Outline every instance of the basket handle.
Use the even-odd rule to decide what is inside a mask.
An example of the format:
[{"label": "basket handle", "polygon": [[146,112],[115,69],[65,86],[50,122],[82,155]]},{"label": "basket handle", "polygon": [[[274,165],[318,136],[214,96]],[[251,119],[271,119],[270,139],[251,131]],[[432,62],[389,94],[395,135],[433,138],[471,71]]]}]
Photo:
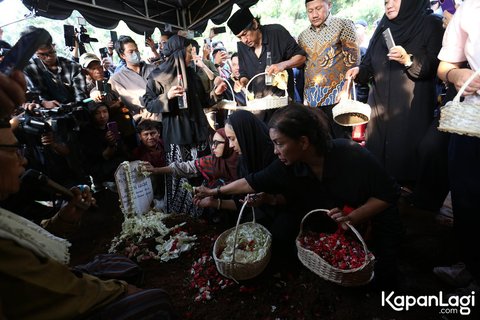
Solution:
[{"label": "basket handle", "polygon": [[[247,92],[249,92],[248,89],[249,86],[253,80],[257,77],[262,75],[266,75],[268,73],[266,72],[263,72],[259,73],[252,77],[247,84],[245,88],[246,88]],[[285,93],[287,93],[287,90],[284,90]]]},{"label": "basket handle", "polygon": [[234,91],[231,85],[228,80],[229,79],[226,79],[222,77],[222,81],[223,79],[224,83],[225,81],[230,90],[232,94],[233,100],[234,101],[236,102],[236,99]]},{"label": "basket handle", "polygon": [[[360,234],[356,229],[355,227],[350,224],[350,222],[346,222],[347,225],[353,232],[360,241],[364,249],[365,254],[365,258],[364,263],[360,268],[362,268],[367,264],[370,259],[368,259],[368,249],[365,242]],[[303,224],[307,217],[314,213],[319,212],[328,213],[329,211],[330,210],[322,209],[314,209],[307,213],[303,218],[300,225],[300,230],[299,234],[300,236],[303,232]]]},{"label": "basket handle", "polygon": [[479,75],[480,75],[480,68],[475,72],[470,76],[470,77],[462,86],[453,100],[455,102],[459,102],[461,97],[465,90],[468,85]]},{"label": "basket handle", "polygon": [[353,80],[350,76],[347,80],[347,92],[349,97],[350,95],[350,86],[352,90],[353,101],[357,101],[355,86],[356,85],[354,79]]},{"label": "basket handle", "polygon": [[[244,201],[244,202],[241,208],[237,221],[235,229],[234,243],[233,250],[232,263],[235,263],[235,258],[236,248],[238,233],[239,226],[244,210],[248,202],[249,201]],[[253,207],[250,208],[252,208],[253,218],[253,223],[255,223],[255,211]],[[247,197],[248,199],[249,195],[247,195]]]}]

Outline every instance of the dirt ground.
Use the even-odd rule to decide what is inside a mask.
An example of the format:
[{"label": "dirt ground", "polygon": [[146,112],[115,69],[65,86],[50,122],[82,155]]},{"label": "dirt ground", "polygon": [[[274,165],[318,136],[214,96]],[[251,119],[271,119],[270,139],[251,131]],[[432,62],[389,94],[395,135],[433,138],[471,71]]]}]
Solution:
[{"label": "dirt ground", "polygon": [[[391,319],[443,319],[480,319],[477,305],[474,316],[442,315],[440,307],[416,307],[407,311],[396,312],[387,305],[382,306],[381,292],[369,286],[345,288],[323,280],[300,264],[293,266],[288,270],[279,274],[266,271],[256,278],[236,284],[214,293],[212,300],[204,302],[194,302],[196,291],[189,287],[193,277],[190,272],[193,263],[204,254],[211,254],[215,237],[224,230],[218,225],[213,225],[201,220],[195,220],[178,214],[171,222],[187,221],[187,229],[190,234],[196,234],[198,238],[197,244],[193,250],[183,255],[178,259],[163,263],[156,261],[148,261],[140,264],[145,272],[145,288],[161,287],[169,292],[181,319],[269,319],[273,320],[296,319],[370,319],[374,320]],[[439,292],[449,293],[453,289],[441,283],[432,272],[432,267],[456,262],[456,252],[451,228],[436,223],[432,213],[418,210],[400,203],[402,217],[407,230],[401,252],[400,263],[401,277],[400,286],[394,295],[411,295],[415,297],[432,294],[438,296]],[[123,217],[118,207],[118,199],[115,194],[106,191],[96,195],[100,208],[87,214],[81,233],[73,240],[72,255],[72,265],[86,262],[99,253],[105,253],[108,249],[112,237],[120,231]]]}]

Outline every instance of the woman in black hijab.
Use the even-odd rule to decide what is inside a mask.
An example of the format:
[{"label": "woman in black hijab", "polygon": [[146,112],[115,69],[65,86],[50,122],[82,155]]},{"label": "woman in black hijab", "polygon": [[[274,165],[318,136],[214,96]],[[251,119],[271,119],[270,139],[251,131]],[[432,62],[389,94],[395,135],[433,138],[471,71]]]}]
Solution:
[{"label": "woman in black hijab", "polygon": [[[418,172],[418,154],[420,145],[434,119],[434,111],[436,107],[436,72],[439,62],[437,56],[441,47],[443,34],[442,22],[440,18],[432,14],[428,0],[385,0],[385,13],[373,35],[365,56],[360,66],[349,70],[346,75],[363,84],[371,83],[371,88],[368,103],[372,108],[371,119],[367,126],[366,139],[366,146],[381,162],[390,174],[402,183],[410,183],[416,180]],[[396,45],[389,50],[382,34],[389,27]]]},{"label": "woman in black hijab", "polygon": [[229,139],[235,139],[236,142],[233,143],[234,149],[240,155],[239,159],[238,176],[243,177],[251,173],[259,171],[263,169],[276,159],[273,149],[273,144],[269,137],[268,129],[265,123],[261,121],[250,112],[244,110],[240,110],[233,113],[227,120],[225,130],[226,134]]},{"label": "woman in black hijab", "polygon": [[[150,75],[147,83],[146,92],[143,98],[147,111],[154,113],[162,113],[163,132],[162,136],[167,150],[167,165],[174,162],[186,162],[210,153],[208,143],[209,127],[203,109],[213,105],[226,88],[225,83],[216,87],[209,94],[205,94],[200,80],[195,72],[189,65],[192,59],[192,45],[186,38],[176,35],[171,37],[165,45],[163,50],[166,60],[156,69]],[[167,193],[166,212],[171,213],[188,213],[192,215],[199,214],[193,205],[191,193],[183,188],[182,185],[189,182],[184,178],[175,178],[167,176]]]}]

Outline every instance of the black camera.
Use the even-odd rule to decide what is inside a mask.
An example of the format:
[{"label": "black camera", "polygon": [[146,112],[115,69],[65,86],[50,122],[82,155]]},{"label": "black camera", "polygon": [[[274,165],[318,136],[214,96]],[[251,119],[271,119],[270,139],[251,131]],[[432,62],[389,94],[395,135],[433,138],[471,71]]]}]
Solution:
[{"label": "black camera", "polygon": [[24,133],[36,136],[40,136],[49,132],[53,131],[52,128],[48,122],[41,118],[33,117],[23,117],[25,118],[20,118],[19,130],[23,131]]},{"label": "black camera", "polygon": [[0,48],[0,57],[2,57],[6,55],[10,50],[11,49],[5,48]]}]

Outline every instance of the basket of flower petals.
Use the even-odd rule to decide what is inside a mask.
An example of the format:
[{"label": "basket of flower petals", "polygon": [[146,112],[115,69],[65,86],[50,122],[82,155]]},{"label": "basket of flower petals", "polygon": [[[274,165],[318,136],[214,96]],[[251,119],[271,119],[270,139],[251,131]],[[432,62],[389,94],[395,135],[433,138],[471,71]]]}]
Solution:
[{"label": "basket of flower petals", "polygon": [[266,72],[260,73],[252,77],[248,83],[246,87],[246,96],[247,100],[246,102],[247,106],[242,109],[251,111],[273,109],[283,107],[288,104],[288,94],[287,89],[288,79],[288,75],[287,71],[283,71],[273,75],[272,86],[276,87],[279,89],[284,90],[284,96],[268,95],[261,98],[255,98],[255,93],[248,91],[249,87],[253,80],[259,76],[266,75]]},{"label": "basket of flower petals", "polygon": [[357,286],[366,284],[372,280],[374,273],[374,256],[369,251],[362,237],[356,229],[348,223],[347,224],[355,237],[351,237],[351,233],[340,228],[334,233],[324,233],[309,231],[304,232],[304,221],[312,214],[320,212],[327,213],[329,210],[321,209],[317,209],[309,212],[302,220],[299,234],[296,240],[296,244],[300,261],[310,270],[324,279],[338,284],[344,286]]},{"label": "basket of flower petals", "polygon": [[213,256],[218,272],[226,277],[236,281],[241,280],[245,280],[253,278],[260,274],[266,268],[271,256],[271,243],[272,241],[270,232],[263,226],[255,222],[255,213],[253,210],[253,222],[239,224],[247,202],[245,201],[241,209],[236,226],[225,231],[219,236],[215,242],[213,250]]}]

